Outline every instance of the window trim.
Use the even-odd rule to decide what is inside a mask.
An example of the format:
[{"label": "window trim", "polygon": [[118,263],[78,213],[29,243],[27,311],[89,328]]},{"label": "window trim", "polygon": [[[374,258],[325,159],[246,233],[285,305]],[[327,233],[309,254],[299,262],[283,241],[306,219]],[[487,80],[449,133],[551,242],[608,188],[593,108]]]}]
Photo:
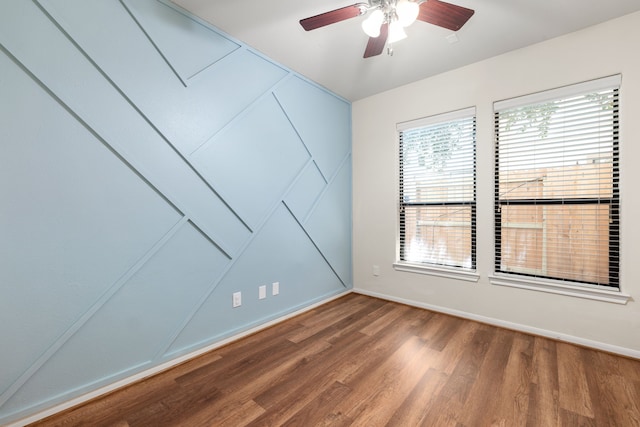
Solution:
[{"label": "window trim", "polygon": [[[477,126],[476,108],[475,106],[398,123],[396,125],[397,146],[396,153],[400,153],[401,145],[401,140],[400,136],[403,131],[472,117],[474,121],[474,150],[473,202],[451,202],[450,205],[467,205],[472,207],[472,240],[471,245],[472,267],[450,266],[433,263],[416,263],[400,259],[403,252],[403,243],[401,237],[400,225],[403,213],[402,196],[402,187],[399,182],[402,175],[402,167],[401,162],[397,161],[397,210],[396,231],[397,235],[396,254],[396,261],[392,267],[397,271],[409,272],[456,279],[473,282],[477,282],[480,276],[477,272],[477,237],[475,229],[477,225],[477,148],[475,136],[477,132]],[[433,205],[433,203],[426,203],[423,205]],[[439,207],[443,203],[437,203]]]},{"label": "window trim", "polygon": [[517,288],[582,298],[625,305],[632,297],[616,288],[584,284],[571,284],[580,282],[557,281],[538,277],[518,276],[514,274],[496,272],[493,274],[489,275],[489,282],[493,285]]},{"label": "window trim", "polygon": [[542,103],[560,98],[568,97],[587,92],[593,92],[611,88],[615,86],[620,86],[622,78],[620,74],[610,76],[584,82],[569,85],[521,96],[494,102],[494,112],[501,110],[526,106],[530,104]]},{"label": "window trim", "polygon": [[478,282],[480,276],[475,269],[470,269],[459,267],[450,267],[433,264],[419,264],[402,261],[393,262],[393,268],[397,271],[428,275],[440,277],[449,278],[471,282]]},{"label": "window trim", "polygon": [[[620,280],[620,252],[621,244],[619,239],[620,229],[619,216],[620,210],[619,165],[620,167],[619,112],[613,117],[616,146],[613,151],[613,159],[614,167],[617,173],[612,179],[612,196],[606,200],[612,210],[616,211],[618,221],[609,229],[610,239],[614,233],[617,237],[617,252],[615,274],[617,281],[615,286],[600,285],[565,279],[558,279],[543,277],[515,272],[498,271],[500,252],[502,242],[498,238],[498,229],[501,225],[500,211],[501,203],[497,193],[498,183],[498,161],[499,139],[497,118],[499,111],[552,101],[594,91],[598,91],[615,88],[618,100],[619,109],[619,93],[621,82],[621,74],[611,76],[505,100],[494,102],[494,157],[495,161],[494,184],[494,252],[493,273],[489,275],[489,282],[493,285],[505,286],[552,293],[589,299],[620,304],[626,304],[631,296],[622,292],[622,284]],[[507,204],[526,204],[531,200],[511,200]],[[587,202],[591,199],[576,199],[565,202],[574,203]],[[557,200],[542,200],[538,199],[537,202],[554,204]],[[608,253],[611,260],[611,245]]]}]

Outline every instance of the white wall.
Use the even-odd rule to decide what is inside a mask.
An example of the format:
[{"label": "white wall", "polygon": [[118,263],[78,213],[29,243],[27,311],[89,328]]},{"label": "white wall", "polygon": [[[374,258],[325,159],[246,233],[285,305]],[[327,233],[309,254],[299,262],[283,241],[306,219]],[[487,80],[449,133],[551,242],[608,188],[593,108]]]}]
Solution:
[{"label": "white wall", "polygon": [[[640,304],[634,300],[640,298],[640,282],[634,266],[640,255],[640,200],[636,186],[640,179],[640,58],[638,51],[640,36],[640,13],[634,13],[609,22],[496,57],[358,101],[353,104],[353,184],[354,282],[356,290],[456,313],[463,312],[470,317],[540,333],[640,357]],[[622,73],[620,97],[621,113],[621,290],[632,295],[632,300],[623,305],[527,290],[490,285],[488,277],[493,271],[493,102],[499,100],[615,74]],[[477,201],[478,283],[397,271],[391,265],[396,260],[397,218],[397,148],[396,123],[471,106],[477,106]],[[380,265],[380,276],[372,275],[372,265]]]}]

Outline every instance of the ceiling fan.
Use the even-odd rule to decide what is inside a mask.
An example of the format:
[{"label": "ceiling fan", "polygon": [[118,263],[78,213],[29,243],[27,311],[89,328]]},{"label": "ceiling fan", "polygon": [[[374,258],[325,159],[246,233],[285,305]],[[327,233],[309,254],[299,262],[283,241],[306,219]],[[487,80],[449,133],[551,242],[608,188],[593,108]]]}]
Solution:
[{"label": "ceiling fan", "polygon": [[362,24],[364,32],[370,37],[364,53],[364,58],[380,55],[383,51],[385,44],[398,41],[406,37],[403,27],[411,25],[416,19],[454,31],[459,30],[470,18],[474,14],[474,10],[466,8],[438,0],[368,0],[367,3],[357,3],[300,20],[301,26],[307,31],[319,28],[372,12]]}]

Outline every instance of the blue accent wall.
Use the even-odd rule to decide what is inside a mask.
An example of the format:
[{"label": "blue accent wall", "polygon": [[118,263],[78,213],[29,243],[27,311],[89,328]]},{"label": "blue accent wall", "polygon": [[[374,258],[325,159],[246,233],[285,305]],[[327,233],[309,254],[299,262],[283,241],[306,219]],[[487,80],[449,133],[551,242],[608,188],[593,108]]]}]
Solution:
[{"label": "blue accent wall", "polygon": [[[351,105],[163,0],[2,0],[0,12],[0,424],[24,417],[150,368],[342,292],[351,288]],[[258,300],[258,286],[280,282],[280,295]],[[243,291],[243,306],[232,309],[232,292]]]}]

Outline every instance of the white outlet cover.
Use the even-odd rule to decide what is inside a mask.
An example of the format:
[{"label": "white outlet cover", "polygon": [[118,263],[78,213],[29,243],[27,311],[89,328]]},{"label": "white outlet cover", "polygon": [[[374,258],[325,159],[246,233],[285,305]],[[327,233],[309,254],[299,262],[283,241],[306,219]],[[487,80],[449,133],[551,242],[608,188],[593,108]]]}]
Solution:
[{"label": "white outlet cover", "polygon": [[279,282],[273,282],[272,285],[272,295],[278,295],[279,293]]},{"label": "white outlet cover", "polygon": [[266,285],[261,285],[259,288],[259,299],[265,299],[266,297]]},{"label": "white outlet cover", "polygon": [[372,270],[372,274],[375,276],[379,276],[380,274],[380,267],[377,265],[373,265]]},{"label": "white outlet cover", "polygon": [[234,294],[233,292],[232,303],[233,308],[235,308],[241,306],[242,302],[241,292],[235,292]]}]

